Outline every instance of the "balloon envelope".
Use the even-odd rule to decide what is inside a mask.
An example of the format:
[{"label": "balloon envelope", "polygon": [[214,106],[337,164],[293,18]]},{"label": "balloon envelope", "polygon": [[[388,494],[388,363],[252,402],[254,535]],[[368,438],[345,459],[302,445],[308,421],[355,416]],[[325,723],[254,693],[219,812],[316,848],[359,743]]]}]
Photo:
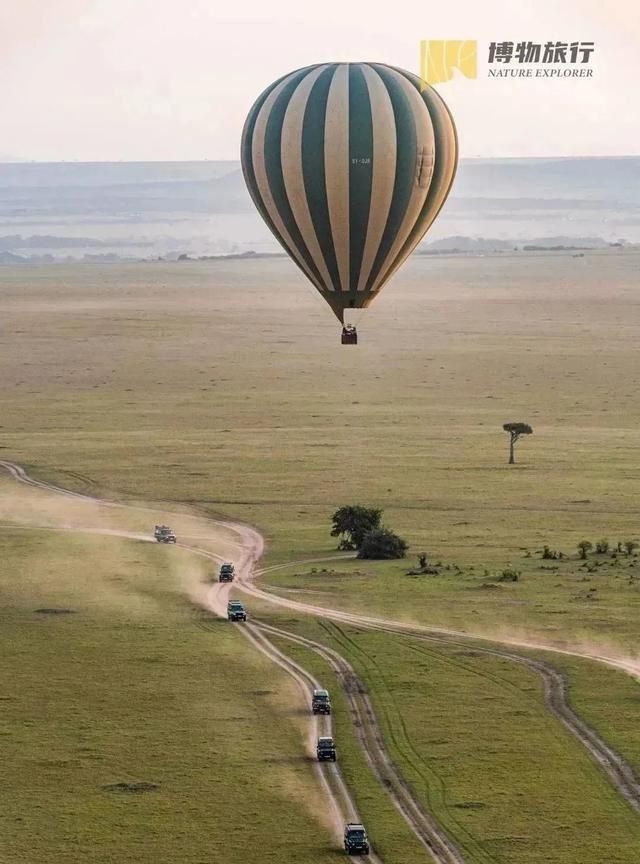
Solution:
[{"label": "balloon envelope", "polygon": [[275,82],[262,93],[249,112],[242,135],[241,158],[244,177],[253,202],[277,239],[343,322],[346,308],[367,308],[389,278],[421,240],[439,212],[451,188],[457,164],[458,148],[455,128],[450,112],[437,92],[408,71],[378,63],[326,63],[294,71]]}]

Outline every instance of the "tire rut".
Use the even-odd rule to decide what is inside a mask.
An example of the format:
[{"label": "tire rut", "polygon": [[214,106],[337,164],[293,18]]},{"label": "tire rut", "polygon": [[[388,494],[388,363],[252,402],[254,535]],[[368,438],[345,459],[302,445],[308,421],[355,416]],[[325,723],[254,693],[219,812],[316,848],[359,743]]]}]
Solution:
[{"label": "tire rut", "polygon": [[[544,688],[544,703],[549,710],[576,738],[589,752],[599,765],[613,786],[628,802],[633,809],[640,813],[640,784],[631,766],[601,739],[599,735],[580,718],[569,704],[567,679],[548,663],[515,653],[514,648],[548,651],[603,663],[637,676],[639,670],[631,664],[614,658],[512,640],[487,644],[487,639],[451,630],[414,626],[387,620],[329,609],[289,599],[256,587],[252,580],[257,573],[270,571],[297,563],[293,562],[256,571],[255,566],[262,556],[265,542],[258,531],[241,523],[210,519],[211,524],[221,525],[239,536],[244,553],[235,587],[244,592],[268,603],[302,613],[356,627],[391,633],[415,640],[460,647],[503,658],[527,667],[542,677]],[[20,466],[0,459],[0,464],[19,482],[72,497],[123,508],[129,505],[106,501],[31,478]],[[359,708],[370,724],[377,724],[370,704]],[[219,556],[191,545],[188,550],[213,560],[219,560]],[[220,615],[219,603],[225,601],[228,591],[217,591],[217,600],[210,607]],[[392,775],[395,769],[378,750],[378,766],[385,765]],[[296,639],[302,638],[285,631],[280,631],[281,638]],[[398,774],[398,796],[407,786]],[[332,651],[316,642],[313,650]],[[416,802],[407,802],[407,812],[412,813]],[[265,652],[269,650],[264,643],[264,624],[260,624]],[[464,859],[442,858],[443,864]],[[314,560],[336,560],[340,555]],[[378,728],[379,744],[384,745]],[[451,854],[459,854],[454,846]],[[434,823],[437,832],[443,830]],[[421,811],[423,817],[433,818]]]},{"label": "tire rut", "polygon": [[423,807],[399,772],[388,753],[378,721],[366,688],[349,662],[335,650],[315,641],[261,622],[255,626],[268,633],[295,643],[307,648],[325,659],[334,670],[344,692],[351,711],[352,723],[359,741],[364,750],[371,769],[415,835],[438,864],[464,864],[462,853],[436,821]]}]

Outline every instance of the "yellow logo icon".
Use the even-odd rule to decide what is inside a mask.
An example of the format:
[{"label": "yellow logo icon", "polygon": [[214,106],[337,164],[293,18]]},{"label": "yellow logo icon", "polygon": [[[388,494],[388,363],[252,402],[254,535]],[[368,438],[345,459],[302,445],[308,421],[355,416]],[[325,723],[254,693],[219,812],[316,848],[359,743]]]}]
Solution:
[{"label": "yellow logo icon", "polygon": [[466,78],[477,78],[477,42],[473,40],[426,40],[420,42],[420,62],[421,76],[424,86],[445,82],[453,78],[453,70],[458,69]]}]

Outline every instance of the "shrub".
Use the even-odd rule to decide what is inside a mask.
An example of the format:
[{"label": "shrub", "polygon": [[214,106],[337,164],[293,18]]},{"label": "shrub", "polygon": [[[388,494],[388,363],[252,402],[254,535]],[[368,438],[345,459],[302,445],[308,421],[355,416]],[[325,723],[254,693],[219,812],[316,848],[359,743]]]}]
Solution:
[{"label": "shrub", "polygon": [[521,573],[513,568],[505,568],[497,578],[497,581],[502,582],[518,582]]},{"label": "shrub", "polygon": [[608,553],[609,549],[609,543],[607,539],[602,539],[597,541],[595,545],[595,554],[604,554]]},{"label": "shrub", "polygon": [[357,557],[361,559],[371,559],[375,560],[396,559],[405,557],[406,552],[408,545],[405,541],[389,529],[383,528],[375,528],[367,533],[364,537],[359,549]]},{"label": "shrub", "polygon": [[631,556],[638,547],[638,543],[632,540],[628,540],[624,542],[624,546],[627,556]]}]

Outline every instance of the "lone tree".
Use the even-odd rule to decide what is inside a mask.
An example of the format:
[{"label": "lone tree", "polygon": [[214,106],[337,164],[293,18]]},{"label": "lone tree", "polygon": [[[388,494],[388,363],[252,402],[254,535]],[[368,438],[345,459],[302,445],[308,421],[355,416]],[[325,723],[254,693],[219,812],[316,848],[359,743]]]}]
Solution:
[{"label": "lone tree", "polygon": [[515,464],[515,457],[514,452],[515,444],[522,435],[529,435],[533,433],[532,427],[528,424],[520,422],[511,422],[503,424],[503,430],[510,434],[510,451],[509,464]]},{"label": "lone tree", "polygon": [[330,536],[342,538],[339,545],[339,549],[360,549],[365,535],[375,529],[379,528],[383,511],[381,509],[367,508],[357,505],[348,505],[338,509],[332,516],[333,527]]},{"label": "lone tree", "polygon": [[405,557],[408,545],[405,541],[388,528],[375,528],[367,533],[364,537],[357,556],[360,559],[397,559]]},{"label": "lone tree", "polygon": [[593,546],[590,541],[584,540],[577,544],[581,560],[586,560],[588,552],[592,550]]}]

